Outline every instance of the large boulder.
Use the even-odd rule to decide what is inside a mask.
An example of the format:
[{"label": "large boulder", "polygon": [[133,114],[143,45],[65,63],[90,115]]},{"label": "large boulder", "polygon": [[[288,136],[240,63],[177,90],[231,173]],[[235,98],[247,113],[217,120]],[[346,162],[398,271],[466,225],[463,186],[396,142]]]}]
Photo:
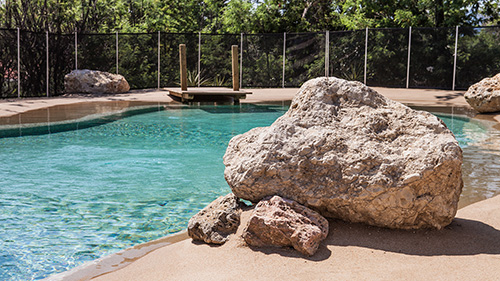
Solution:
[{"label": "large boulder", "polygon": [[415,110],[386,98],[361,83],[334,78],[318,78],[306,82],[295,96],[289,110],[269,127],[254,128],[246,133],[235,136],[230,142],[224,157],[225,177],[235,195],[241,198],[256,202],[267,196],[276,195],[291,199],[316,210],[325,216],[353,222],[361,222],[377,226],[406,229],[429,228],[442,228],[451,222],[457,211],[457,205],[463,184],[461,175],[462,151],[452,133],[441,120],[429,113]]},{"label": "large boulder", "polygon": [[291,200],[285,199],[278,196],[274,196],[271,198],[267,198],[261,201],[256,205],[246,226],[242,235],[247,244],[260,247],[269,246],[291,246],[304,255],[311,256],[316,252],[320,244],[328,235],[329,225],[326,219],[316,212]]},{"label": "large boulder", "polygon": [[235,233],[240,223],[241,208],[244,204],[232,193],[218,198],[191,218],[188,223],[188,235],[194,240],[204,241],[205,243],[216,244],[224,244],[229,239],[229,235]]},{"label": "large boulder", "polygon": [[84,69],[82,70],[72,70],[70,74],[65,75],[64,80],[65,92],[69,94],[74,93],[104,94],[115,94],[124,93],[130,90],[130,86],[126,80],[122,75],[114,74],[106,72]]},{"label": "large boulder", "polygon": [[475,84],[469,87],[467,91],[464,96],[467,102],[476,110],[481,113],[494,112],[500,111],[500,73],[491,78],[486,78]]}]

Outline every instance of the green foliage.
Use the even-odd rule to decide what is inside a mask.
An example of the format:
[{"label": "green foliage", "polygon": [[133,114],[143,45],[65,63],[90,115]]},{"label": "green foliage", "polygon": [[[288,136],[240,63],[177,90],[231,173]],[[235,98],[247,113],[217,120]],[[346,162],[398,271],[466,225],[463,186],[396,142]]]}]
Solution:
[{"label": "green foliage", "polygon": [[229,33],[239,33],[243,32],[248,33],[252,31],[252,5],[250,2],[242,0],[230,0],[227,5],[222,15],[222,31]]},{"label": "green foliage", "polygon": [[212,81],[211,86],[221,87],[224,86],[228,86],[229,82],[228,80],[227,82],[225,77],[220,75],[216,75]]},{"label": "green foliage", "polygon": [[404,0],[400,1],[380,0],[343,0],[339,1],[319,0],[173,0],[169,1],[157,0],[0,0],[0,27],[12,28],[19,27],[25,30],[36,31],[49,31],[57,33],[67,33],[76,30],[80,32],[141,32],[164,31],[169,32],[250,33],[289,32],[320,31],[345,29],[352,30],[365,28],[386,27],[432,26],[447,27],[463,25],[497,24],[500,17],[500,3],[496,0]]},{"label": "green foliage", "polygon": [[204,77],[202,73],[198,73],[198,71],[192,71],[188,70],[187,73],[187,83],[189,87],[203,86],[207,86],[210,85],[210,80]]}]

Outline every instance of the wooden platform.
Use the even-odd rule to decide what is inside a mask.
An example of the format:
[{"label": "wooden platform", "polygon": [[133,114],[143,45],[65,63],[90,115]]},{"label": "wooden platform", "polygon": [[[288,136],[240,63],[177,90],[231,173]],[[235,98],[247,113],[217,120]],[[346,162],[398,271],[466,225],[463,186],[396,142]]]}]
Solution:
[{"label": "wooden platform", "polygon": [[188,88],[188,90],[183,91],[179,88],[169,88],[165,90],[168,90],[170,95],[175,96],[181,98],[182,102],[191,100],[195,98],[200,96],[221,97],[231,97],[235,100],[245,99],[247,94],[253,94],[250,92],[241,90],[235,91],[229,88],[203,87],[198,88],[192,87],[194,88]]}]

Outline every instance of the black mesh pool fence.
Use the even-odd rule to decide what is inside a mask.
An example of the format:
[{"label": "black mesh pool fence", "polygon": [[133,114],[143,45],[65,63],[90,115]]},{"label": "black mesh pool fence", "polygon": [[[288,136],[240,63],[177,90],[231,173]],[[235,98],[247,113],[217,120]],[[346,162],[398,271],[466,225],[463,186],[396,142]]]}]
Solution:
[{"label": "black mesh pool fence", "polygon": [[192,86],[196,84],[195,82],[198,68],[198,48],[199,34],[189,33],[166,33],[160,32],[160,66],[161,64],[160,73],[160,87],[180,87],[179,46],[181,44],[186,44],[187,67],[189,79],[191,82],[188,81],[188,86]]},{"label": "black mesh pool fence", "polygon": [[64,76],[74,69],[90,69],[123,74],[133,89],[179,86],[179,44],[186,44],[187,52],[188,86],[192,87],[203,86],[217,86],[232,87],[231,46],[238,45],[240,53],[240,83],[243,88],[264,87],[299,87],[309,79],[325,75],[363,82],[369,86],[452,89],[466,89],[483,78],[492,76],[500,72],[500,26],[485,27],[431,28],[382,28],[342,31],[299,33],[239,34],[168,33],[164,32],[140,33],[55,34],[43,32],[31,32],[14,29],[0,29],[0,98],[47,96],[56,96],[64,93]]},{"label": "black mesh pool fence", "polygon": [[433,88],[450,89],[452,88],[454,57],[455,35],[455,28],[414,28],[412,31],[409,86],[419,88]]},{"label": "black mesh pool fence", "polygon": [[201,34],[201,41],[200,80],[203,82],[201,86],[232,87],[232,55],[231,48],[234,44],[240,47],[240,35],[230,34]]},{"label": "black mesh pool fence", "polygon": [[388,29],[368,29],[367,59],[367,84],[373,86],[398,87],[406,87],[407,72],[408,50],[409,30],[396,28]]},{"label": "black mesh pool fence", "polygon": [[243,87],[251,88],[254,87],[268,87],[273,88],[278,87],[282,87],[283,69],[283,48],[284,36],[282,33],[276,34],[244,34],[243,40],[242,77],[241,79]]},{"label": "black mesh pool fence", "polygon": [[12,30],[0,29],[0,97],[5,98],[17,97],[18,93],[17,91],[18,87],[17,58],[17,30]]},{"label": "black mesh pool fence", "polygon": [[493,76],[500,72],[500,27],[482,27],[478,28],[470,27],[460,27],[459,30],[457,63],[456,86],[457,89],[466,89],[471,85],[478,82],[483,78]]},{"label": "black mesh pool fence", "polygon": [[330,66],[329,68],[330,72],[329,76],[333,76],[344,79],[363,82],[364,80],[364,68],[365,46],[365,30],[358,30],[354,31],[346,31],[330,32],[329,39],[329,62]]},{"label": "black mesh pool fence", "polygon": [[316,77],[325,76],[325,47],[326,35],[323,31],[322,33],[292,33],[286,34],[285,76],[285,87],[298,87],[308,80]]}]

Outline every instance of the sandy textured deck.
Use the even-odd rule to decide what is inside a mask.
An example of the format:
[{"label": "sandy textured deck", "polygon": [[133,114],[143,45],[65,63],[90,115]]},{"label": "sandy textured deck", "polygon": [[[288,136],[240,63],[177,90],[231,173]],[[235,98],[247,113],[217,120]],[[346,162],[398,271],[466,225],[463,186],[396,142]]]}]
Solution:
[{"label": "sandy textured deck", "polygon": [[[385,280],[389,279],[406,280],[498,280],[500,273],[500,195],[461,209],[452,225],[441,231],[398,231],[336,221],[331,221],[330,234],[313,258],[305,258],[290,249],[277,249],[257,250],[246,247],[237,234],[226,245],[219,247],[192,243],[189,239],[157,249],[122,268],[110,273],[99,276],[95,280],[238,280],[242,279],[259,280]],[[93,98],[78,97],[72,98],[28,99],[0,101],[0,116],[9,116],[22,112],[64,104],[71,104],[80,102],[126,100],[165,103],[175,103],[164,91],[151,90],[147,91],[134,91],[126,94]],[[431,90],[374,88],[379,92],[389,98],[410,105],[431,106],[468,107],[462,92]],[[246,89],[254,93],[241,103],[249,103],[291,100],[297,89]],[[65,276],[65,280],[86,280],[92,276],[92,271],[87,267],[85,272]],[[500,115],[488,115],[489,119],[493,118],[500,122]],[[243,217],[248,217],[248,211]]]},{"label": "sandy textured deck", "polygon": [[[102,281],[121,280],[291,280],[498,280],[500,273],[500,195],[490,199],[471,205],[459,210],[457,217],[452,224],[441,231],[400,231],[334,221],[330,221],[330,234],[320,247],[319,251],[311,258],[305,258],[293,250],[280,248],[259,250],[246,247],[239,235],[243,227],[224,245],[219,247],[193,243],[190,239],[158,249],[122,269],[93,279]],[[249,213],[245,212],[243,221],[247,218]]]},{"label": "sandy textured deck", "polygon": [[[44,108],[57,105],[70,104],[82,102],[97,101],[114,101],[118,100],[155,102],[170,103],[175,101],[168,95],[168,92],[163,90],[138,90],[123,94],[110,96],[92,97],[65,97],[43,98],[31,98],[7,100],[0,100],[0,116],[7,116],[31,110]],[[463,92],[419,89],[409,89],[377,88],[373,88],[388,98],[407,104],[427,106],[468,106],[463,96]],[[291,100],[299,88],[275,88],[273,89],[243,89],[253,93],[240,102],[242,103],[250,103],[276,101]]]}]

